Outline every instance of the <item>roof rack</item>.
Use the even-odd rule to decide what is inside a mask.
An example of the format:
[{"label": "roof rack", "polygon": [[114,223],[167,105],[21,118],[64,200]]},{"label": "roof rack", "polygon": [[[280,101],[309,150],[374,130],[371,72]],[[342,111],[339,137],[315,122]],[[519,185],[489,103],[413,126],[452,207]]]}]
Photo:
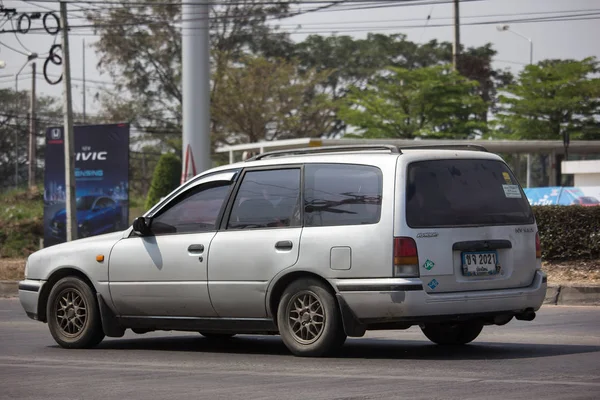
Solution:
[{"label": "roof rack", "polygon": [[383,150],[387,150],[394,154],[400,154],[401,152],[397,146],[391,145],[344,145],[340,146],[329,146],[305,148],[273,151],[260,154],[246,160],[247,161],[253,161],[260,160],[265,158],[283,156],[308,154],[331,153],[339,152],[356,151]]},{"label": "roof rack", "polygon": [[485,147],[481,145],[469,144],[437,144],[435,145],[421,145],[401,146],[400,148],[401,150],[408,149],[408,150],[413,149],[417,150],[422,149],[444,149],[467,150],[473,150],[485,152],[489,152]]}]

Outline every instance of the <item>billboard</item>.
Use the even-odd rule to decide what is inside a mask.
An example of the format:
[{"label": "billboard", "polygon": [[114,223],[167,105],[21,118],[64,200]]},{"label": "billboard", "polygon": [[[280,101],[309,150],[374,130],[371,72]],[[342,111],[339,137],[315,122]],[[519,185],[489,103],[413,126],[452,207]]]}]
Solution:
[{"label": "billboard", "polygon": [[[123,229],[128,226],[129,212],[129,124],[111,124],[109,125],[74,126],[75,168],[75,185],[78,233],[78,238],[93,236]],[[46,130],[44,196],[44,246],[49,246],[66,241],[66,234],[64,136],[63,127],[51,127]]]},{"label": "billboard", "polygon": [[524,191],[531,205],[571,205],[594,206],[600,205],[600,187],[543,187],[539,188],[524,188]]}]

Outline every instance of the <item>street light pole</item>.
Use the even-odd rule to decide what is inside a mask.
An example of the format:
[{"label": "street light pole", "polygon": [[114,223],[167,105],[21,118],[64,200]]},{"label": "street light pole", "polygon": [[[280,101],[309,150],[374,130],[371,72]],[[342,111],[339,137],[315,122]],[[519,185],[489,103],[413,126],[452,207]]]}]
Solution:
[{"label": "street light pole", "polygon": [[[15,112],[15,119],[18,115],[20,106],[18,87],[18,76],[23,70],[29,62],[38,58],[38,53],[29,53],[26,61],[20,69],[15,76],[15,97],[16,101]],[[18,188],[18,127],[15,130],[15,188]]]},{"label": "street light pole", "polygon": [[[529,43],[530,50],[529,53],[529,65],[533,65],[533,44],[532,39],[518,32],[511,29],[509,25],[497,25],[497,30],[501,32],[506,31],[510,32],[522,38],[526,39]],[[529,188],[531,187],[531,153],[527,153],[527,159],[526,182],[526,187]]]},{"label": "street light pole", "polygon": [[522,38],[526,39],[529,43],[530,50],[529,59],[529,65],[533,65],[533,44],[532,39],[512,29],[511,29],[509,25],[501,25],[497,27],[497,30],[501,32],[503,31],[507,31],[512,33]]}]

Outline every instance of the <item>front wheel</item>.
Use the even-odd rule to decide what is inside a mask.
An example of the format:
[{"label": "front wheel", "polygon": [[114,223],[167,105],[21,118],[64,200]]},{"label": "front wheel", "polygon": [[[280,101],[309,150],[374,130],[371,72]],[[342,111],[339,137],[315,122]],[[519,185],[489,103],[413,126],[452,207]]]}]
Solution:
[{"label": "front wheel", "polygon": [[322,356],[333,353],[341,347],[347,338],[344,331],[340,313],[334,296],[320,281],[310,279],[302,279],[292,282],[285,290],[279,303],[277,315],[278,328],[283,341],[292,353],[298,356]]},{"label": "front wheel", "polygon": [[105,336],[102,327],[100,315],[96,299],[90,287],[80,279],[75,277],[66,277],[56,282],[49,295],[46,312],[49,329],[54,339],[63,348],[92,348],[101,342]]},{"label": "front wheel", "polygon": [[464,345],[476,339],[483,329],[483,323],[474,321],[467,322],[438,324],[426,324],[421,327],[422,331],[429,340],[440,345]]}]

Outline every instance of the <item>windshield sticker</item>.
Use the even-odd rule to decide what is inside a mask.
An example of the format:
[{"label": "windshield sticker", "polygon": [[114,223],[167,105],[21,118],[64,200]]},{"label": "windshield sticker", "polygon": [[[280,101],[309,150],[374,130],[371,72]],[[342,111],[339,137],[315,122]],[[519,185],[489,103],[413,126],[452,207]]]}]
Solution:
[{"label": "windshield sticker", "polygon": [[435,263],[428,259],[423,265],[423,269],[424,268],[427,270],[431,270],[435,265]]},{"label": "windshield sticker", "polygon": [[505,197],[510,198],[522,198],[521,193],[518,185],[503,185],[502,184],[505,195]]},{"label": "windshield sticker", "polygon": [[506,183],[509,185],[513,184],[512,183],[512,181],[509,174],[507,173],[509,172],[502,172],[502,174]]}]

